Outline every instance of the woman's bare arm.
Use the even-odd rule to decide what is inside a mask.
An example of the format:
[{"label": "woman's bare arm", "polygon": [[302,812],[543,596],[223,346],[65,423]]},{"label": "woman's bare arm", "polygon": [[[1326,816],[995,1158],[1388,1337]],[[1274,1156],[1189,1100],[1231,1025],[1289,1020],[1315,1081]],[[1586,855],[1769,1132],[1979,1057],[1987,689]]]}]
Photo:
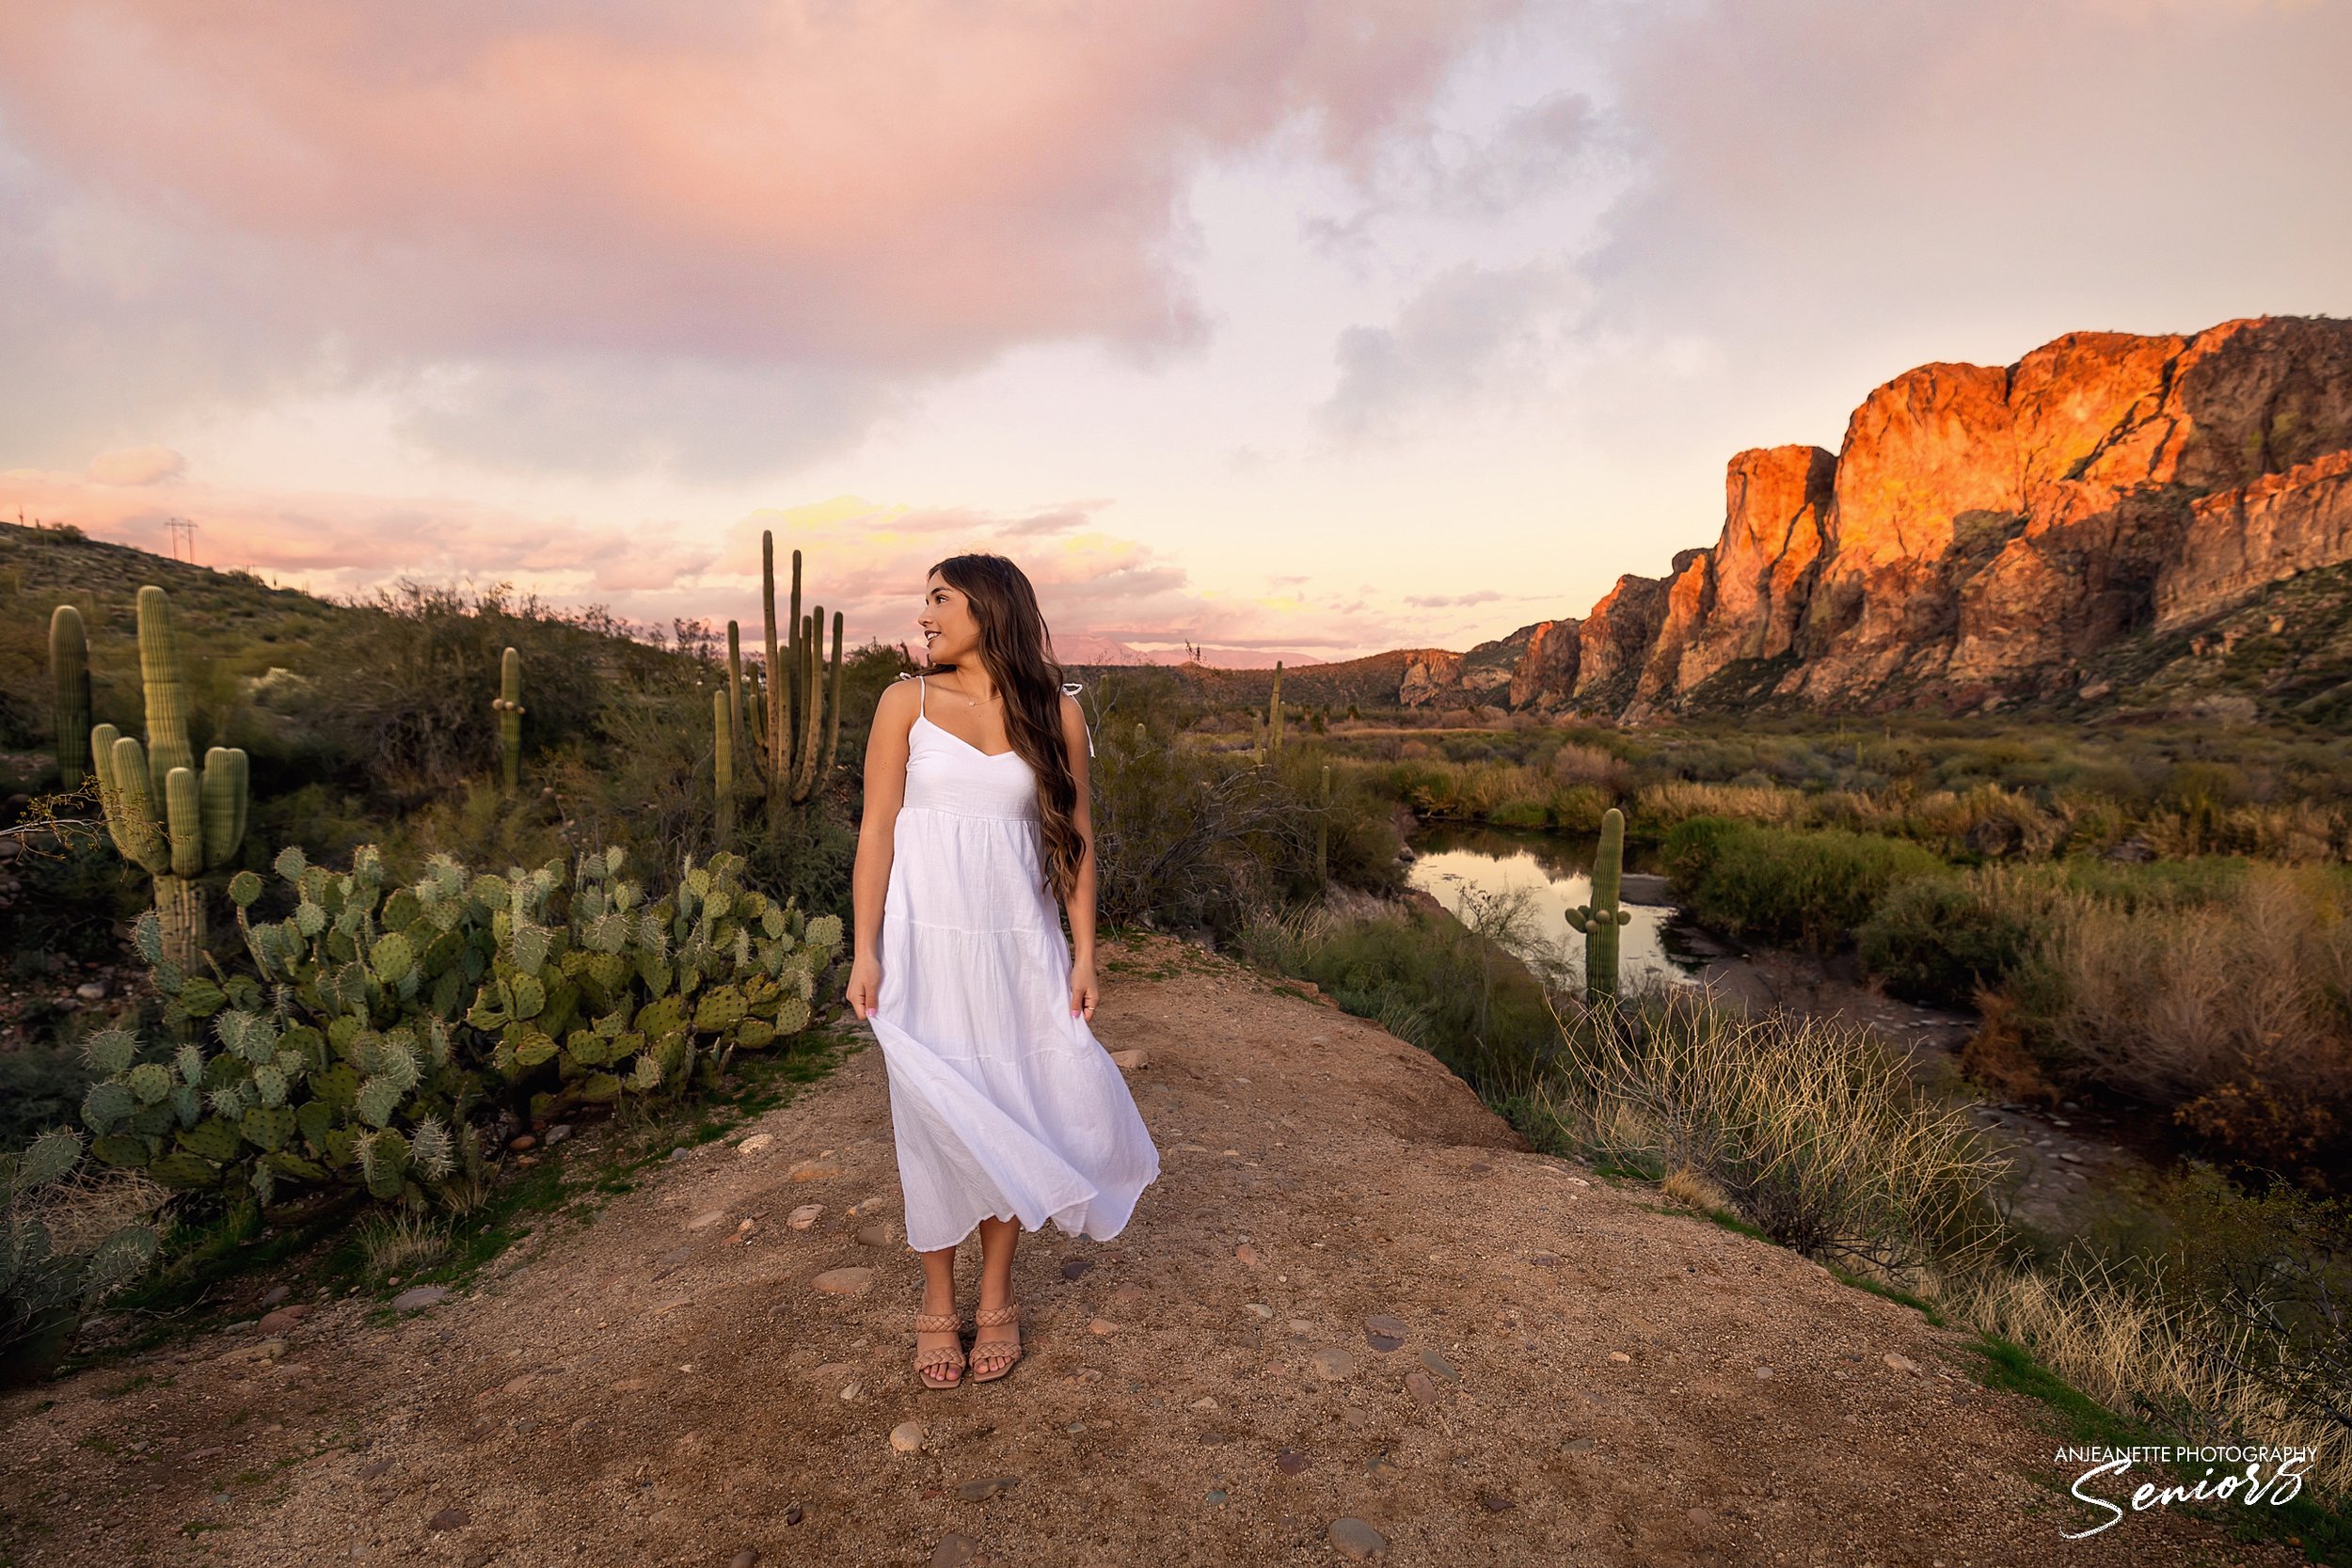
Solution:
[{"label": "woman's bare arm", "polygon": [[910,733],[918,701],[913,682],[898,681],[884,689],[878,702],[865,754],[863,806],[853,869],[853,948],[847,999],[862,1022],[878,1003],[881,981],[881,932],[887,888],[895,854],[895,821],[903,800]]}]

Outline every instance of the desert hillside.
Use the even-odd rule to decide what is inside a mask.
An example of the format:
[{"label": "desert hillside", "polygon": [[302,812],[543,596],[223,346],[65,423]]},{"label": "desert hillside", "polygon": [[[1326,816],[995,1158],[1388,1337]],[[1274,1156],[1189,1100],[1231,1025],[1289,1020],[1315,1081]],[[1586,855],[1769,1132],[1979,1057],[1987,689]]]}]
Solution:
[{"label": "desert hillside", "polygon": [[[1028,1236],[1015,1278],[1030,1312],[1026,1357],[1005,1382],[928,1394],[907,1369],[918,1273],[901,1240],[882,1060],[864,1048],[818,1087],[734,1137],[684,1152],[578,1224],[553,1218],[476,1291],[397,1315],[348,1301],[244,1323],[0,1402],[0,1559],[24,1568],[124,1560],[161,1564],[1122,1563],[1415,1562],[2039,1564],[2287,1562],[2282,1548],[2242,1546],[2190,1520],[2153,1512],[2082,1543],[2058,1538],[2087,1522],[2057,1490],[2044,1407],[1979,1385],[1969,1342],[1803,1259],[1533,1151],[1424,1053],[1300,990],[1157,937],[1110,950],[1099,1034],[1120,1052],[1166,1163],[1126,1232],[1108,1243]],[[594,1132],[564,1157],[593,1164]]]}]

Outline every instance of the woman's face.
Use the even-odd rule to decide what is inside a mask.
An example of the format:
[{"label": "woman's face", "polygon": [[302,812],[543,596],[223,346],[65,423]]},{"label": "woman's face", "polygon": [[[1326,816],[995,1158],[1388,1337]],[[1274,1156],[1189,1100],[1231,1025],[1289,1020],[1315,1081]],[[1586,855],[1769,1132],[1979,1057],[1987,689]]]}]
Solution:
[{"label": "woman's face", "polygon": [[930,658],[934,665],[959,665],[976,657],[979,642],[979,628],[968,599],[961,591],[948,584],[935,572],[928,579],[923,610],[918,617]]}]

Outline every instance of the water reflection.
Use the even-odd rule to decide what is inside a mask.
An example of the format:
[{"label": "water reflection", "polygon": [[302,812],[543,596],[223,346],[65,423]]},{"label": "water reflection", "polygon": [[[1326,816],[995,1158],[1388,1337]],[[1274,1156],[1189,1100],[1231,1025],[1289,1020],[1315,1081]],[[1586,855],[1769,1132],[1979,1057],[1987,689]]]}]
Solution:
[{"label": "water reflection", "polygon": [[[1566,925],[1565,911],[1590,901],[1590,859],[1596,840],[1469,827],[1431,827],[1414,837],[1410,884],[1430,894],[1466,924],[1478,925],[1482,915],[1491,923],[1497,911],[1515,903],[1522,911],[1520,940],[1511,944],[1534,949],[1528,957],[1556,970],[1565,984],[1582,984],[1584,939]],[[1672,907],[1628,904],[1631,922],[1622,929],[1620,977],[1629,984],[1641,975],[1689,981],[1704,962],[1703,958],[1668,952],[1661,933],[1677,912]],[[1629,847],[1626,870],[1630,873],[1652,869],[1642,850]]]}]

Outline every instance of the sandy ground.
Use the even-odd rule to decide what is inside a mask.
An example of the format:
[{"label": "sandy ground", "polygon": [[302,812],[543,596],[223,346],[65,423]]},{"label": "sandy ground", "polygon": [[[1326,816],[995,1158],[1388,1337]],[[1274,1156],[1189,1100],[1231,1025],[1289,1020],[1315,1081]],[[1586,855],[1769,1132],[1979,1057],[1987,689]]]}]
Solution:
[{"label": "sandy ground", "polygon": [[[914,1564],[1316,1563],[1738,1564],[2288,1563],[2284,1548],[2235,1546],[2208,1527],[2156,1510],[2079,1543],[2059,1538],[2100,1517],[2064,1497],[2042,1407],[1972,1382],[1966,1341],[1804,1260],[1534,1152],[1437,1064],[1371,1024],[1171,941],[1108,949],[1098,1035],[1144,1057],[1127,1076],[1163,1152],[1164,1175],[1113,1242],[1029,1234],[1016,1263],[1028,1354],[1004,1381],[927,1393],[909,1369],[920,1270],[904,1246],[880,1049],[857,1051],[826,1083],[743,1132],[772,1142],[711,1144],[667,1165],[585,1227],[547,1226],[471,1292],[377,1328],[356,1303],[330,1305],[279,1337],[234,1328],[0,1401],[0,1564]],[[811,1284],[842,1268],[871,1271],[845,1295]]]}]

